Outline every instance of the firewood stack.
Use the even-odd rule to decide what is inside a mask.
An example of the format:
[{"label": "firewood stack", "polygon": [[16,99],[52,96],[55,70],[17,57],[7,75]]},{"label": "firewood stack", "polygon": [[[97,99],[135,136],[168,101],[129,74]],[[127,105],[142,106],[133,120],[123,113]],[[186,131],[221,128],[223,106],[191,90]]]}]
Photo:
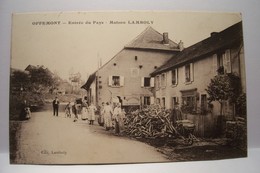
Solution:
[{"label": "firewood stack", "polygon": [[137,110],[132,112],[126,116],[125,127],[126,127],[125,131],[127,135],[134,137],[141,138],[149,138],[168,137],[172,137],[176,135],[178,133],[171,123],[170,118],[171,111],[169,110],[162,109],[158,106],[152,105],[154,106],[151,106],[141,110]]},{"label": "firewood stack", "polygon": [[239,148],[244,149],[247,147],[247,142],[246,144],[247,139],[246,134],[247,134],[246,125],[246,120],[244,118],[240,117],[236,117],[233,121],[227,121],[226,124],[226,136],[228,139],[230,144],[232,144],[239,147]]}]

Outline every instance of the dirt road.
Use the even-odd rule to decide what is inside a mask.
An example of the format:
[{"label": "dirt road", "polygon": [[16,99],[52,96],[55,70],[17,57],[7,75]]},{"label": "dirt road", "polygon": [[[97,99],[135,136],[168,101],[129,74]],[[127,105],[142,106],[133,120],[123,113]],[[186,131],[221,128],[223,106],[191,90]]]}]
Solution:
[{"label": "dirt road", "polygon": [[65,118],[62,112],[59,117],[54,117],[50,111],[41,112],[33,113],[30,120],[22,123],[21,131],[18,143],[18,151],[15,163],[38,164],[82,164],[105,163],[118,163],[141,162],[163,162],[167,161],[166,156],[156,151],[156,149],[146,144],[137,141],[122,137],[114,136],[113,133],[105,131],[103,127],[101,127],[96,124],[92,126],[88,125],[88,122],[80,120],[74,123],[72,118]]}]

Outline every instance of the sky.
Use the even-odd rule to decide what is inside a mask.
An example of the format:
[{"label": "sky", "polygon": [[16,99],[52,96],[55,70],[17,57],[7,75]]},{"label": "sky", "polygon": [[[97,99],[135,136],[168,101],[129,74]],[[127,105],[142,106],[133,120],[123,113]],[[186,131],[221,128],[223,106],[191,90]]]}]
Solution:
[{"label": "sky", "polygon": [[[87,80],[88,75],[92,73],[98,69],[98,63],[101,58],[102,64],[104,64],[112,58],[130,42],[142,32],[144,31],[146,27],[151,26],[160,33],[168,32],[171,40],[177,43],[181,40],[186,48],[210,36],[210,32],[219,32],[236,23],[242,20],[241,14],[237,13],[215,13],[183,12],[147,11],[139,12],[86,12],[34,13],[14,14],[12,22],[11,68],[24,70],[29,64],[34,65],[43,65],[64,79],[68,79],[70,73],[80,73],[83,81]],[[137,24],[137,21],[144,21],[144,24]]]}]

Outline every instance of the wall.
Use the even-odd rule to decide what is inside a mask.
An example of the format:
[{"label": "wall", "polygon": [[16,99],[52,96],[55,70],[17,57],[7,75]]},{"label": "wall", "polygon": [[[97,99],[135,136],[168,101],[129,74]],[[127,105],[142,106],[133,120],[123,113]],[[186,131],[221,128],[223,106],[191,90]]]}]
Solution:
[{"label": "wall", "polygon": [[[173,104],[172,97],[178,97],[178,101],[181,106],[182,102],[182,95],[181,91],[185,90],[189,90],[196,89],[198,94],[197,101],[197,107],[201,107],[201,95],[206,94],[208,99],[208,95],[205,89],[206,89],[209,84],[211,79],[217,74],[216,69],[217,56],[211,55],[193,63],[193,68],[194,70],[193,75],[194,81],[187,83],[185,81],[185,66],[178,67],[178,81],[177,85],[172,85],[171,81],[172,77],[171,71],[166,71],[166,87],[155,88],[155,97],[160,99],[165,98],[165,107],[168,109],[173,109]],[[213,106],[212,112],[205,115],[194,115],[188,114],[184,117],[191,120],[195,123],[196,127],[196,134],[202,136],[209,136],[216,132],[216,127],[220,120],[218,115],[220,114],[220,105],[217,101],[212,102]],[[230,49],[231,55],[232,73],[239,74],[241,78],[243,91],[245,92],[245,77],[244,58],[243,47],[236,45]],[[231,106],[227,103],[228,104],[223,106],[224,111],[227,118],[231,116],[233,110]]]},{"label": "wall", "polygon": [[89,103],[90,101],[89,105],[91,103],[96,104],[97,100],[96,99],[96,93],[97,95],[96,90],[96,79],[91,83],[89,92],[88,93]]},{"label": "wall", "polygon": [[[118,53],[113,59],[106,64],[97,72],[99,89],[98,90],[98,103],[99,105],[103,102],[111,101],[112,96],[113,97],[119,96],[123,99],[132,99],[134,100],[139,99],[140,102],[140,96],[144,96],[148,95],[152,96],[152,91],[151,93],[152,88],[147,88],[141,87],[141,77],[149,77],[151,72],[154,71],[156,66],[159,67],[173,56],[173,53],[165,52],[161,51],[143,50],[124,49]],[[124,87],[110,87],[108,83],[108,78],[112,75],[124,76]],[[137,75],[132,74],[133,69],[136,69],[138,71]],[[135,58],[137,55],[137,61]],[[140,65],[142,66],[140,69]]]}]

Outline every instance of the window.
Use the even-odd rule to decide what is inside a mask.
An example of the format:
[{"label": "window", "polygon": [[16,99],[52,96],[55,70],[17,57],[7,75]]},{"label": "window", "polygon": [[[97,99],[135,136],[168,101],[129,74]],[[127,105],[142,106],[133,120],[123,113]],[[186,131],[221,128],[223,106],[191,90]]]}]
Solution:
[{"label": "window", "polygon": [[163,97],[162,100],[162,105],[161,105],[164,109],[165,107],[165,97]]},{"label": "window", "polygon": [[176,107],[175,106],[178,102],[178,97],[172,97],[172,108]]},{"label": "window", "polygon": [[141,87],[154,87],[154,78],[152,77],[153,78],[147,77],[143,77],[141,80]]},{"label": "window", "polygon": [[120,76],[112,76],[112,86],[120,86]]},{"label": "window", "polygon": [[109,86],[115,87],[119,87],[124,85],[124,77],[122,76],[109,76]]},{"label": "window", "polygon": [[150,85],[150,78],[148,77],[144,77],[144,87],[149,87]]},{"label": "window", "polygon": [[172,85],[177,85],[178,81],[178,77],[177,79],[178,75],[178,69],[175,69],[171,71],[172,75]]},{"label": "window", "polygon": [[186,82],[190,82],[190,64],[189,64],[185,66],[185,80]]},{"label": "window", "polygon": [[196,100],[197,96],[197,89],[190,89],[192,90],[187,90],[181,91],[182,95],[182,107],[184,112],[187,113],[193,113],[197,111],[197,101],[196,103],[197,99]]},{"label": "window", "polygon": [[164,87],[166,86],[166,73],[163,73],[161,76],[161,86]]},{"label": "window", "polygon": [[151,100],[150,97],[144,97],[144,105],[150,105],[151,104]]},{"label": "window", "polygon": [[193,63],[192,63],[185,65],[185,82],[192,82],[193,80]]},{"label": "window", "polygon": [[219,53],[217,56],[217,63],[218,69],[217,67],[218,74],[231,73],[231,64],[230,55],[230,51],[229,49],[224,52]]},{"label": "window", "polygon": [[225,54],[221,53],[222,54],[218,54],[217,61],[218,66],[217,70],[219,75],[224,74],[224,70],[223,61]]},{"label": "window", "polygon": [[196,97],[194,96],[184,96],[186,97],[182,97],[182,99],[183,103],[182,103],[186,110],[186,111],[191,113],[192,112],[196,111]]}]

